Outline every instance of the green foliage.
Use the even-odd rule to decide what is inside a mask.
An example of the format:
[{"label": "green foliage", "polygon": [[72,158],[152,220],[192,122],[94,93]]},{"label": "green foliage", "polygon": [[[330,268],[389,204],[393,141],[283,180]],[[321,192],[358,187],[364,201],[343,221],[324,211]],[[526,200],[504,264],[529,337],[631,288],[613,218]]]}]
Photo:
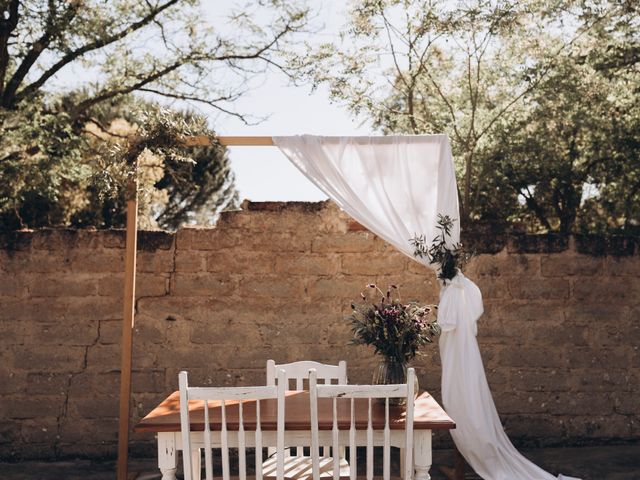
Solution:
[{"label": "green foliage", "polygon": [[438,214],[437,221],[437,229],[439,232],[433,240],[429,243],[424,235],[416,235],[409,241],[414,247],[414,256],[417,258],[427,258],[430,264],[437,266],[437,278],[444,282],[452,280],[458,273],[458,271],[463,271],[471,255],[464,251],[461,243],[452,244],[451,239],[451,232],[455,220],[447,215]]},{"label": "green foliage", "polygon": [[[124,185],[131,174],[132,154],[145,152],[140,161],[139,180],[142,187],[141,225],[174,228],[183,223],[210,223],[220,209],[233,205],[237,198],[225,150],[218,145],[188,149],[181,148],[178,135],[192,133],[213,136],[203,119],[188,113],[170,112],[155,108],[153,99],[202,106],[247,122],[253,119],[233,109],[233,103],[258,81],[261,75],[274,67],[290,75],[282,60],[295,51],[295,34],[305,28],[308,10],[296,1],[273,0],[249,4],[241,11],[228,11],[215,17],[216,28],[209,24],[197,0],[163,0],[143,2],[132,0],[0,0],[0,229],[52,226],[123,226]],[[127,119],[130,129],[121,133],[112,125]],[[133,134],[139,139],[126,139]]]},{"label": "green foliage", "polygon": [[361,0],[356,2],[340,41],[321,46],[303,66],[316,84],[328,84],[333,97],[385,133],[447,133],[451,140],[459,180],[462,223],[472,220],[513,225],[533,231],[628,231],[638,227],[640,204],[638,167],[640,56],[640,6],[637,2],[600,0],[589,2],[566,0],[551,4],[537,0],[517,2],[475,0],[454,5],[442,0]]},{"label": "green foliage", "polygon": [[73,191],[78,189],[90,179],[92,169],[82,161],[81,151],[86,145],[86,139],[76,134],[68,115],[50,113],[41,109],[35,103],[14,111],[0,110],[0,201],[0,229],[14,229],[26,226],[37,227],[52,225],[68,224],[73,205],[78,206]]},{"label": "green foliage", "polygon": [[[5,112],[0,130],[6,140],[0,148],[0,179],[0,229],[50,226],[101,227],[123,227],[125,220],[125,193],[127,181],[136,174],[139,184],[140,225],[145,228],[175,229],[186,223],[212,224],[221,209],[234,207],[238,201],[226,149],[217,143],[204,118],[190,113],[175,112],[144,102],[122,96],[119,100],[92,112],[91,133],[75,131],[68,115],[61,113],[46,113],[34,107]],[[213,146],[186,148],[181,139],[187,136],[209,136]],[[114,132],[111,123],[126,116],[125,135]],[[138,159],[138,169],[133,168]]]},{"label": "green foliage", "polygon": [[420,306],[416,302],[402,303],[399,297],[392,298],[392,290],[397,291],[397,287],[392,285],[385,294],[375,285],[371,284],[367,287],[373,291],[372,295],[379,295],[380,300],[376,302],[370,300],[366,294],[361,294],[363,300],[361,304],[352,304],[352,312],[349,318],[354,336],[351,343],[358,344],[364,344],[373,346],[376,354],[382,355],[389,360],[405,364],[414,358],[422,346],[432,342],[434,337],[440,333],[440,328],[437,322],[437,306]]}]

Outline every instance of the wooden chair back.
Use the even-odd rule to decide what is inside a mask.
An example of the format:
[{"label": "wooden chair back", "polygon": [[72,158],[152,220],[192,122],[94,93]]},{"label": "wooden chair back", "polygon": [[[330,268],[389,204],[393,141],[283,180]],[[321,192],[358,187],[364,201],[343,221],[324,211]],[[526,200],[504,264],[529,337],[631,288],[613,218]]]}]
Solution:
[{"label": "wooden chair back", "polygon": [[293,390],[305,390],[305,386],[304,382],[308,381],[310,369],[315,369],[319,383],[332,384],[330,383],[347,384],[347,366],[346,361],[341,361],[336,365],[323,364],[315,361],[300,361],[283,364],[276,364],[274,360],[268,360],[266,369],[267,379],[267,385],[274,385],[276,377],[277,371],[281,369],[285,371],[286,376],[289,387]]},{"label": "wooden chair back", "polygon": [[[333,476],[335,480],[339,479],[339,451],[341,447],[349,446],[349,456],[350,478],[356,480],[357,474],[356,414],[354,399],[363,398],[368,400],[366,439],[366,479],[372,480],[374,476],[374,437],[372,413],[372,403],[383,399],[385,416],[382,444],[383,452],[383,480],[390,480],[390,457],[391,437],[389,417],[389,398],[403,398],[406,402],[406,412],[404,426],[404,441],[400,446],[405,456],[403,478],[409,480],[413,479],[413,463],[412,459],[413,447],[414,391],[415,373],[413,367],[407,370],[407,383],[391,385],[318,385],[316,372],[311,370],[309,375],[312,442],[311,449],[313,480],[320,480],[320,467],[318,413],[318,398],[332,398],[333,418],[332,428]],[[341,438],[346,438],[346,434],[341,435],[337,419],[338,401],[344,402],[343,398],[350,401],[350,423],[348,431],[348,445],[340,443]],[[376,444],[380,444],[379,439]]]},{"label": "wooden chair back", "polygon": [[[196,448],[204,448],[206,479],[213,480],[213,455],[212,438],[219,438],[223,480],[230,480],[229,448],[238,448],[238,472],[240,480],[246,480],[247,475],[246,460],[246,446],[255,446],[255,471],[257,480],[262,480],[262,450],[263,440],[261,426],[260,400],[277,399],[276,457],[277,461],[276,476],[277,480],[284,480],[284,462],[285,404],[286,379],[284,371],[277,371],[277,385],[253,387],[189,387],[188,382],[188,373],[183,371],[179,375],[181,432],[183,447],[183,467],[185,480],[199,480],[201,472],[195,472],[192,462],[192,447],[193,439],[188,405],[190,401],[204,401],[204,433],[203,446],[199,442]],[[255,431],[245,432],[243,414],[243,405],[252,403],[251,408],[255,408]],[[220,408],[220,428],[212,433],[209,408]],[[232,429],[228,428],[230,417],[230,409],[234,410],[234,421],[238,425]]]},{"label": "wooden chair back", "polygon": [[[278,370],[284,370],[286,375],[286,383],[288,389],[297,390],[303,390],[308,389],[308,383],[309,373],[312,369],[316,370],[317,375],[317,379],[320,383],[329,384],[335,383],[340,384],[347,384],[347,366],[346,361],[341,361],[336,365],[323,364],[315,361],[299,361],[277,365],[274,360],[268,359],[266,369],[267,377],[267,385],[271,385],[275,384],[276,374]],[[292,456],[295,448],[295,456],[304,456],[304,446],[291,447],[290,455]],[[325,447],[322,448],[323,453],[329,450]],[[273,449],[268,450],[269,455],[273,454]]]}]

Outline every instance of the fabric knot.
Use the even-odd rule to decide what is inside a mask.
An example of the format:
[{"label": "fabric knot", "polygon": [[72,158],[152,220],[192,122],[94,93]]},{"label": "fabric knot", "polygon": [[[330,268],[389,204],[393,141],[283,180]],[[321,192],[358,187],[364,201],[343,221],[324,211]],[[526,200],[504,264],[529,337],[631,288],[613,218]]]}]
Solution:
[{"label": "fabric knot", "polygon": [[466,327],[470,328],[475,336],[477,333],[477,321],[484,311],[481,292],[475,283],[470,280],[459,271],[457,275],[442,288],[440,294],[440,301],[438,311],[438,322],[444,332],[453,330],[457,328]]}]

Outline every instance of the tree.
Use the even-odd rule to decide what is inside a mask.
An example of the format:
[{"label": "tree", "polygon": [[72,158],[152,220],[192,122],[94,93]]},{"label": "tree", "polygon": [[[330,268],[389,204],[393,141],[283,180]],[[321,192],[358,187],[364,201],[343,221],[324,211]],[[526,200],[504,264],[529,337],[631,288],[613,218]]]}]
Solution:
[{"label": "tree", "polygon": [[[241,113],[231,111],[229,105],[250,87],[251,79],[271,65],[286,72],[278,57],[286,50],[288,39],[305,26],[307,11],[292,2],[271,1],[266,3],[270,21],[268,26],[261,25],[253,19],[260,18],[259,7],[248,7],[239,13],[233,13],[226,26],[215,30],[203,21],[203,16],[196,0],[159,0],[140,2],[129,0],[115,0],[104,2],[92,0],[1,0],[0,6],[0,104],[6,109],[18,108],[21,102],[38,101],[40,93],[52,91],[48,87],[63,70],[82,66],[88,73],[85,83],[93,85],[88,96],[70,107],[68,114],[74,119],[84,122],[88,110],[94,105],[131,92],[143,92],[162,97],[206,104],[223,112],[245,118]],[[221,82],[222,74],[231,77]]]},{"label": "tree", "polygon": [[[170,110],[130,97],[122,97],[92,110],[93,122],[88,125],[85,133],[75,133],[67,114],[45,114],[36,106],[16,112],[6,112],[4,141],[0,148],[0,179],[0,226],[4,229],[66,225],[78,227],[93,226],[103,228],[123,226],[125,221],[125,187],[128,176],[132,174],[123,159],[123,153],[133,143],[142,139],[163,137],[161,150],[144,152],[139,160],[140,206],[140,223],[142,227],[175,229],[186,223],[211,224],[222,209],[235,207],[238,200],[225,148],[215,142],[215,137],[204,118],[193,114]],[[208,135],[214,143],[208,147],[183,148],[180,137],[190,135]],[[175,142],[173,154],[165,154],[171,141]],[[22,149],[25,139],[34,147]]]},{"label": "tree", "polygon": [[[163,147],[143,154],[139,160],[139,182],[142,225],[155,228],[160,227],[174,230],[183,224],[197,223],[203,225],[212,224],[221,210],[237,207],[238,199],[226,149],[216,142],[214,132],[209,129],[205,118],[190,112],[177,112],[126,96],[116,103],[105,105],[98,111],[94,111],[93,121],[102,126],[93,128],[93,135],[97,138],[86,151],[87,159],[96,173],[87,192],[90,202],[71,217],[71,224],[78,226],[94,225],[104,227],[118,226],[124,224],[126,169],[123,154],[135,141],[160,142]],[[212,146],[184,148],[180,141],[183,136],[209,136]],[[173,149],[166,154],[173,141]],[[110,139],[106,145],[104,139]]]},{"label": "tree", "polygon": [[[566,150],[546,151],[562,169],[547,170],[540,154],[548,132],[541,129],[531,138],[531,120],[526,116],[535,113],[538,124],[568,121],[562,106],[571,96],[587,110],[589,106],[576,93],[590,88],[576,89],[575,82],[582,83],[581,69],[595,70],[592,57],[585,58],[585,52],[596,52],[605,38],[615,53],[597,55],[605,64],[617,57],[616,69],[624,64],[630,71],[626,80],[610,82],[635,98],[631,79],[637,81],[637,6],[630,2],[559,2],[552,5],[534,0],[523,2],[469,0],[452,6],[448,2],[435,0],[362,0],[355,5],[341,44],[324,44],[306,65],[315,83],[329,83],[333,97],[348,106],[354,113],[368,117],[383,133],[413,133],[446,132],[450,136],[460,178],[462,219],[496,220],[501,219],[517,220],[535,218],[533,228],[570,230],[574,228],[584,183],[594,183],[595,178],[588,170],[568,168]],[[546,193],[542,174],[565,175]],[[590,154],[583,142],[576,141],[573,162]],[[595,112],[590,112],[591,120],[580,123],[580,132],[594,127]],[[514,136],[523,140],[517,148],[528,153],[527,157],[515,156]],[[590,87],[607,87],[597,71]],[[527,150],[536,138],[541,151]],[[327,74],[329,63],[337,75]],[[597,95],[596,100],[605,101],[604,95]],[[574,82],[562,79],[568,74]],[[563,89],[556,102],[557,89]],[[623,38],[633,43],[626,47]],[[593,110],[607,110],[602,105]],[[580,112],[574,108],[575,120]]]},{"label": "tree", "polygon": [[[96,153],[108,151],[115,136],[109,130],[109,109],[123,111],[130,102],[129,95],[171,102],[181,101],[194,106],[204,105],[247,122],[256,120],[233,109],[233,102],[248,90],[269,68],[291,73],[280,63],[283,55],[292,51],[295,34],[306,25],[307,11],[295,3],[276,0],[254,4],[220,21],[217,30],[207,25],[196,0],[155,0],[151,1],[117,0],[106,2],[86,0],[0,0],[0,213],[3,228],[68,224],[107,226],[119,224],[119,205],[104,199],[93,179],[97,172]],[[184,162],[157,180],[157,187],[165,190],[167,207],[155,215],[162,226],[174,227],[194,214],[193,209],[211,207],[211,185],[217,184],[223,196],[233,197],[235,191],[230,183],[219,179],[230,178],[223,151],[218,147],[193,152],[201,160],[193,164]],[[78,73],[71,89],[60,89],[60,79],[69,71]],[[174,174],[182,172],[182,181],[189,175],[196,184],[193,191]],[[94,208],[86,209],[86,203],[105,202]],[[219,166],[205,162],[205,158],[217,159]],[[263,26],[256,18],[269,18]],[[77,195],[83,188],[87,195]]]}]

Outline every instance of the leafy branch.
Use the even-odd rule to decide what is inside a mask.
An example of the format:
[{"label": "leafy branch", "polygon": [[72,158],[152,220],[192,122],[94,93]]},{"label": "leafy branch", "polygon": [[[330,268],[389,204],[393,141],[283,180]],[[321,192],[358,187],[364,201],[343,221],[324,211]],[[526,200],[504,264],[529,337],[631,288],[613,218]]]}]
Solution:
[{"label": "leafy branch", "polygon": [[449,240],[455,220],[447,215],[438,214],[436,227],[439,232],[431,242],[428,242],[425,235],[415,235],[410,241],[414,249],[413,255],[417,258],[427,258],[432,265],[438,265],[438,271],[437,278],[444,282],[450,281],[457,275],[458,271],[463,271],[472,254],[465,252],[461,243],[457,243],[450,246]]}]

